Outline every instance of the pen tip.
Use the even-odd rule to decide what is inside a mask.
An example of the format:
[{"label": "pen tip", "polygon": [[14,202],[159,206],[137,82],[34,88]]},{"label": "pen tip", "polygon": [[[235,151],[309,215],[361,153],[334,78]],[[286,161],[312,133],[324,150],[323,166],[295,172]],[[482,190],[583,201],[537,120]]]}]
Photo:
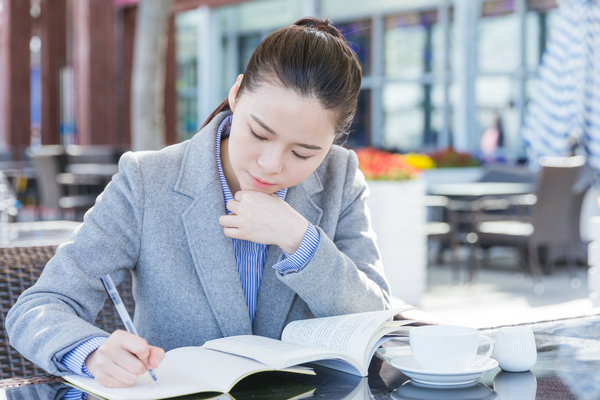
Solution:
[{"label": "pen tip", "polygon": [[158,385],[158,380],[156,375],[154,371],[152,370],[150,370],[148,371],[150,375],[156,384]]}]

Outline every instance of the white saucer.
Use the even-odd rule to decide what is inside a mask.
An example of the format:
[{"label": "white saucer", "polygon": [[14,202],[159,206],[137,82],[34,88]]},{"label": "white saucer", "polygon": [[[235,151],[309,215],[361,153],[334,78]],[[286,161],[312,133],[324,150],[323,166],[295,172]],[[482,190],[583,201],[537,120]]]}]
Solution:
[{"label": "white saucer", "polygon": [[492,358],[484,359],[484,356],[476,356],[475,360],[465,369],[454,372],[446,372],[428,371],[421,368],[413,357],[410,355],[398,356],[391,360],[391,364],[407,376],[410,377],[412,382],[419,384],[442,387],[465,385],[473,384],[486,372],[498,366],[498,362]]}]

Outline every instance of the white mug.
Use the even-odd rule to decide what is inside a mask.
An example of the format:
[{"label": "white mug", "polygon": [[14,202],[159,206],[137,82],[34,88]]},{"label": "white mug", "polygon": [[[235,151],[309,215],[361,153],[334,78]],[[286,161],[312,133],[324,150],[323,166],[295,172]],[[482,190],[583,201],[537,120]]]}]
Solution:
[{"label": "white mug", "polygon": [[498,330],[496,337],[496,341],[494,353],[494,357],[498,362],[501,369],[505,371],[514,372],[521,372],[530,370],[535,364],[537,360],[537,354],[535,340],[533,332],[530,327],[524,326],[515,326],[511,327],[503,327]]},{"label": "white mug", "polygon": [[410,349],[414,358],[422,368],[429,371],[444,372],[456,372],[464,369],[475,359],[481,342],[486,342],[489,346],[483,359],[488,360],[494,348],[494,344],[491,338],[480,334],[476,329],[462,326],[442,325],[431,325],[411,328],[409,332]]}]

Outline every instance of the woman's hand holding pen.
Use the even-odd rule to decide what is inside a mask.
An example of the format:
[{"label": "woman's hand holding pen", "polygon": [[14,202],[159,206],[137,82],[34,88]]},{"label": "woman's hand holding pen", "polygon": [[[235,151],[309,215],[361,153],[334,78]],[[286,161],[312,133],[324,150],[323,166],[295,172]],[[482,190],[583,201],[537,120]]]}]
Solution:
[{"label": "woman's hand holding pen", "polygon": [[143,374],[150,368],[157,368],[164,357],[164,350],[158,347],[148,345],[145,339],[125,331],[121,330],[117,330],[96,350],[88,356],[85,362],[87,368],[97,381],[108,387],[128,387],[135,383],[139,375]]},{"label": "woman's hand holding pen", "polygon": [[219,222],[223,227],[224,232],[227,237],[252,241],[257,243],[278,245],[281,249],[290,254],[295,252],[301,243],[308,226],[308,221],[287,203],[276,196],[256,191],[238,191],[235,195],[235,200],[227,202],[227,208],[232,214],[220,216]]}]

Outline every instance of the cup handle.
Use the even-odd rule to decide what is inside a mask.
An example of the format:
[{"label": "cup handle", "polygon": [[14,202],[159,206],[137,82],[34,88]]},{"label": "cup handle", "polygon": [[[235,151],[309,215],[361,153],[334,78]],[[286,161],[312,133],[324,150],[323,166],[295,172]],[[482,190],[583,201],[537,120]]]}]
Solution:
[{"label": "cup handle", "polygon": [[487,342],[488,346],[488,349],[486,353],[483,357],[483,359],[487,361],[488,358],[492,356],[491,355],[494,349],[494,344],[493,340],[489,337],[484,335],[480,335],[479,338],[480,341]]}]

